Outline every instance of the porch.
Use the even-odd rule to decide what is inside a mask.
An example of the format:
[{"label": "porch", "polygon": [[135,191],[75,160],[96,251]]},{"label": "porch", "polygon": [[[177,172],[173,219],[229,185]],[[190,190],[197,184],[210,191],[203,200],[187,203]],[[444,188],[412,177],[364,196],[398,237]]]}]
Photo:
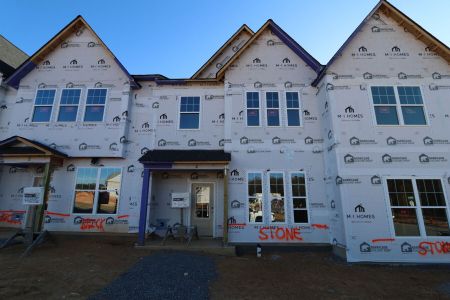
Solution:
[{"label": "porch", "polygon": [[167,239],[163,244],[163,238],[159,237],[152,237],[145,240],[145,245],[136,245],[135,247],[139,249],[160,250],[183,251],[203,252],[211,254],[215,254],[229,256],[235,256],[235,247],[225,244],[222,238],[201,237],[198,239],[193,239],[189,244],[183,240],[177,239]]},{"label": "porch", "polygon": [[[144,166],[139,225],[139,231],[138,246],[144,246],[147,241],[146,237],[150,233],[163,237],[170,228],[179,225],[190,227],[194,226],[199,235],[203,238],[207,237],[208,239],[220,237],[222,242],[227,243],[227,167],[232,155],[221,150],[152,150],[143,155],[139,160]],[[202,246],[204,242],[198,242],[194,248]]]}]

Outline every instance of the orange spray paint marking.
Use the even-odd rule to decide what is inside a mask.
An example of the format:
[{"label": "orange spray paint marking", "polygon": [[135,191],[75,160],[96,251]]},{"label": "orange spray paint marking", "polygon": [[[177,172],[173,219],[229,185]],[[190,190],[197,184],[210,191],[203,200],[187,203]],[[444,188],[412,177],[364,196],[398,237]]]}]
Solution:
[{"label": "orange spray paint marking", "polygon": [[80,226],[80,230],[88,230],[95,229],[100,231],[104,231],[104,227],[103,226],[105,222],[106,219],[104,218],[97,219],[87,218],[83,218]]},{"label": "orange spray paint marking", "polygon": [[262,240],[275,240],[280,241],[299,240],[299,241],[304,239],[300,236],[300,232],[299,228],[286,228],[282,227],[274,228],[267,227],[263,227],[259,229],[259,239]]},{"label": "orange spray paint marking", "polygon": [[61,213],[51,212],[47,211],[46,213],[47,215],[51,215],[64,217],[68,217],[71,215],[69,214],[65,214]]},{"label": "orange spray paint marking", "polygon": [[418,253],[423,256],[426,256],[427,254],[434,255],[445,254],[450,253],[450,243],[448,242],[443,241],[429,242],[424,242],[426,241],[419,243],[419,249]]},{"label": "orange spray paint marking", "polygon": [[326,224],[312,224],[310,225],[314,228],[321,229],[329,229],[329,226]]},{"label": "orange spray paint marking", "polygon": [[382,242],[392,242],[396,240],[392,238],[380,238],[378,239],[373,239],[372,241],[373,243]]},{"label": "orange spray paint marking", "polygon": [[15,214],[13,213],[2,213],[4,214],[0,214],[0,223],[14,224],[15,225],[21,224],[21,220],[19,220],[15,219]]}]

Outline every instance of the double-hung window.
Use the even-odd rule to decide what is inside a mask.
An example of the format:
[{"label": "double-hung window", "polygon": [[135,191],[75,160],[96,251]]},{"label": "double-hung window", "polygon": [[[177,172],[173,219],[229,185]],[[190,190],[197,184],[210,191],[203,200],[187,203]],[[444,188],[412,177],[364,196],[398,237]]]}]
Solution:
[{"label": "double-hung window", "polygon": [[104,117],[105,108],[107,92],[107,89],[96,88],[94,89],[88,89],[87,93],[86,104],[84,119],[85,122],[102,122]]},{"label": "double-hung window", "polygon": [[257,92],[247,92],[246,95],[246,110],[247,126],[260,126],[260,108],[259,93]]},{"label": "double-hung window", "polygon": [[399,86],[395,88],[391,86],[372,86],[371,89],[372,97],[377,125],[427,125],[425,114],[423,101],[420,88],[416,86]]},{"label": "double-hung window", "polygon": [[297,92],[286,92],[286,98],[287,120],[287,125],[290,126],[301,126],[300,109],[299,93]]},{"label": "double-hung window", "polygon": [[34,105],[32,120],[32,122],[49,122],[51,118],[54,101],[56,90],[52,89],[41,89],[37,91],[35,100]]},{"label": "double-hung window", "polygon": [[199,129],[200,123],[200,97],[181,97],[180,104],[179,127],[179,129]]},{"label": "double-hung window", "polygon": [[257,172],[247,173],[248,197],[248,221],[251,223],[263,223],[263,203],[262,180],[262,173]]},{"label": "double-hung window", "polygon": [[448,219],[448,209],[441,181],[440,179],[387,179],[387,186],[394,230],[396,236],[448,236],[450,233]]},{"label": "double-hung window", "polygon": [[120,168],[79,168],[77,171],[73,209],[73,213],[88,214],[116,214],[120,192],[121,180],[122,173]]},{"label": "double-hung window", "polygon": [[285,222],[286,218],[285,207],[285,203],[284,180],[284,176],[282,172],[269,172],[269,191],[271,214],[271,222],[277,223],[278,222]]},{"label": "double-hung window", "polygon": [[305,174],[300,172],[290,173],[291,180],[292,196],[293,211],[293,215],[294,223],[308,223],[308,213],[307,200],[306,187]]},{"label": "double-hung window", "polygon": [[62,91],[59,110],[58,118],[58,122],[72,122],[76,121],[81,91],[80,89],[63,89]]},{"label": "double-hung window", "polygon": [[409,86],[400,86],[397,87],[400,103],[403,119],[403,123],[406,125],[426,125],[426,121],[425,117],[423,100],[422,97],[421,92],[419,87]]},{"label": "double-hung window", "polygon": [[266,92],[266,108],[267,126],[280,126],[280,117],[279,108],[280,110],[279,97],[278,92]]}]

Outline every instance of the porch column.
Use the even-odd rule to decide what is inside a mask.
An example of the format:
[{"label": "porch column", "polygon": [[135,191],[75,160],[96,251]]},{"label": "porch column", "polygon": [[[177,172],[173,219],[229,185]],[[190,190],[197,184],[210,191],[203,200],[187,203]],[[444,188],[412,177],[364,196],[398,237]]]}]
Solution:
[{"label": "porch column", "polygon": [[139,224],[138,245],[142,247],[145,243],[146,224],[147,220],[148,198],[149,193],[149,189],[150,169],[145,164],[144,167],[143,180],[141,198],[140,215]]}]

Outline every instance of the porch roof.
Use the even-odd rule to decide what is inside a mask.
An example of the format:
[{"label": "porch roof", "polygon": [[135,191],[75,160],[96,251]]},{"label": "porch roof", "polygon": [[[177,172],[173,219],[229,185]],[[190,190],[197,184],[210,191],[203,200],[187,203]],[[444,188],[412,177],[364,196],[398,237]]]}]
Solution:
[{"label": "porch roof", "polygon": [[0,157],[9,156],[52,156],[62,158],[68,157],[68,155],[64,153],[46,145],[39,142],[30,140],[23,137],[17,136],[13,136],[0,142]]},{"label": "porch roof", "polygon": [[145,153],[138,161],[144,164],[149,163],[165,163],[188,162],[227,162],[231,161],[231,154],[226,152],[222,150],[150,150]]}]

